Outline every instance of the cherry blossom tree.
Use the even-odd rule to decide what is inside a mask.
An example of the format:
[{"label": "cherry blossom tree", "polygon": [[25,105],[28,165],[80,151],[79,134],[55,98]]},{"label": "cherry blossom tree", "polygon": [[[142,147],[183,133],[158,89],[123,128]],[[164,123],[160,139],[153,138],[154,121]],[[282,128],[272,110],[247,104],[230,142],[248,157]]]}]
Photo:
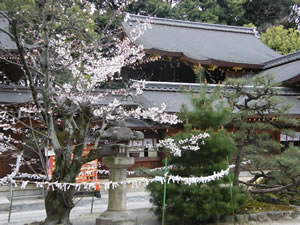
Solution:
[{"label": "cherry blossom tree", "polygon": [[[105,132],[112,122],[129,118],[140,119],[173,125],[181,122],[176,115],[164,113],[165,103],[160,107],[144,108],[136,103],[135,97],[143,92],[144,81],[126,81],[122,79],[121,68],[125,66],[134,66],[138,63],[147,59],[142,46],[132,45],[134,39],[139,37],[150,25],[146,21],[132,31],[130,38],[123,37],[122,30],[115,25],[109,26],[123,15],[126,21],[126,15],[121,13],[131,1],[115,1],[117,6],[113,15],[103,26],[96,28],[94,17],[95,7],[90,1],[52,0],[34,1],[29,1],[0,14],[8,21],[10,26],[10,30],[0,29],[15,42],[17,50],[17,60],[1,56],[0,60],[15,66],[22,72],[22,77],[16,81],[18,88],[22,87],[28,95],[28,101],[21,104],[2,105],[0,108],[1,146],[0,152],[9,152],[16,158],[16,162],[13,166],[13,172],[0,180],[0,184],[16,184],[17,177],[22,180],[21,187],[25,187],[31,179],[41,179],[45,181],[34,182],[37,186],[47,187],[48,191],[45,200],[46,218],[43,224],[71,224],[69,217],[71,211],[74,207],[73,196],[74,192],[82,187],[94,189],[97,184],[76,184],[76,179],[83,165],[101,157],[111,143],[100,144],[100,140],[105,139]],[[196,143],[205,144],[205,139],[210,138],[208,134],[201,133],[175,143],[172,139],[163,140],[157,145],[169,150],[171,154],[181,157],[182,151],[197,151],[201,149]],[[142,183],[157,182],[170,182],[190,185],[209,182],[227,176],[229,169],[213,172],[215,173],[206,177],[191,177],[167,176],[150,179],[140,179]],[[45,154],[49,149],[55,153],[55,167],[52,176],[48,176]],[[20,173],[21,165],[26,165],[32,170],[31,174]],[[116,187],[117,183],[107,182],[104,187]],[[88,144],[93,148],[85,155],[84,150]],[[101,8],[100,14],[105,12],[105,8]],[[33,153],[39,157],[32,157]],[[98,171],[104,173],[108,171]]]},{"label": "cherry blossom tree", "polygon": [[[130,117],[138,119],[148,119],[162,123],[175,124],[179,121],[176,116],[164,113],[164,106],[145,109],[133,103],[130,108],[124,106],[123,101],[134,101],[135,96],[142,93],[143,82],[123,82],[119,72],[124,65],[133,65],[145,57],[142,46],[134,46],[129,38],[120,39],[120,29],[111,30],[108,25],[102,29],[100,34],[95,32],[95,24],[93,18],[94,6],[87,1],[49,0],[32,2],[15,9],[15,11],[1,12],[1,16],[9,22],[10,30],[0,30],[16,42],[18,61],[13,61],[1,56],[1,60],[14,65],[23,71],[23,77],[18,81],[18,85],[27,87],[31,100],[22,104],[1,106],[1,151],[8,151],[15,155],[17,159],[13,173],[2,179],[1,184],[15,183],[14,179],[18,174],[21,165],[27,164],[39,178],[48,179],[45,157],[45,149],[53,149],[56,158],[55,167],[51,179],[47,181],[49,187],[45,200],[45,205],[47,216],[43,224],[71,224],[69,218],[71,211],[74,207],[73,196],[76,186],[76,177],[80,172],[82,165],[100,157],[105,146],[98,145],[105,131],[112,121],[120,120]],[[134,31],[132,38],[136,38],[149,26],[145,22]],[[120,4],[113,16],[120,16],[126,4]],[[82,153],[88,144],[92,144],[93,148],[86,155]],[[107,82],[114,82],[118,88],[104,88]],[[33,152],[39,156],[39,160],[33,160],[29,152]],[[35,164],[42,166],[37,170]],[[21,185],[27,185],[28,180]],[[106,48],[112,43],[113,47]]]}]

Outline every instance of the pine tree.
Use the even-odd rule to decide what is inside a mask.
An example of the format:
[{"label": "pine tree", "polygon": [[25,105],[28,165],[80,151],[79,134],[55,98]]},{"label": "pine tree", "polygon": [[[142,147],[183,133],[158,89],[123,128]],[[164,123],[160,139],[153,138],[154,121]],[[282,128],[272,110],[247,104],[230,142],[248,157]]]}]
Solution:
[{"label": "pine tree", "polygon": [[[251,163],[243,169],[254,170],[252,179],[244,184],[251,186],[250,193],[263,193],[284,191],[293,187],[300,186],[299,173],[295,168],[299,162],[300,156],[299,148],[288,149],[281,153],[284,150],[282,144],[273,137],[276,134],[286,134],[290,136],[294,135],[293,129],[298,128],[300,123],[297,119],[287,116],[289,110],[291,106],[286,103],[284,98],[280,97],[280,90],[270,74],[263,77],[260,76],[254,77],[251,81],[244,79],[227,80],[227,86],[231,88],[232,92],[226,92],[225,97],[234,107],[233,115],[231,125],[234,131],[234,138],[237,149],[235,156],[234,186],[238,186],[241,181],[239,181],[239,176],[241,168],[241,161],[250,159]],[[271,180],[276,182],[271,185],[264,185],[256,184],[255,181],[260,178]],[[267,169],[272,171],[268,174],[263,171]],[[248,87],[250,81],[252,87]]]},{"label": "pine tree", "polygon": [[[198,96],[192,98],[192,103],[194,107],[194,111],[189,111],[184,108],[182,109],[181,118],[189,123],[184,126],[184,132],[176,134],[173,138],[177,142],[183,139],[196,135],[205,131],[210,134],[210,138],[205,140],[205,144],[198,143],[201,148],[197,151],[184,151],[181,157],[170,157],[171,164],[175,165],[175,169],[170,170],[168,174],[177,175],[184,177],[189,177],[194,176],[198,177],[211,175],[215,171],[219,171],[228,167],[226,158],[231,156],[235,148],[230,134],[222,127],[230,121],[231,113],[229,109],[225,107],[225,104],[220,97],[220,90],[216,89],[212,94],[208,95],[204,89]],[[166,224],[183,224],[188,225],[204,223],[208,221],[213,220],[231,212],[232,208],[230,197],[229,182],[227,178],[203,184],[194,185],[174,184],[167,184],[166,215]],[[160,218],[162,206],[163,186],[159,183],[151,183],[148,188],[151,192],[152,201],[156,207],[156,213]],[[235,194],[234,209],[245,202],[245,194],[236,194],[240,191],[237,189],[233,190]]]}]

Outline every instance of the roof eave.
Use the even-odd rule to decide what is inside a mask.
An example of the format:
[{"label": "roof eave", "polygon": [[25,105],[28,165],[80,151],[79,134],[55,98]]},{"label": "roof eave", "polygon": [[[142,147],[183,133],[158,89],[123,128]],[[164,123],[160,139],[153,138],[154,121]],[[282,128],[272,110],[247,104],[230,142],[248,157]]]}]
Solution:
[{"label": "roof eave", "polygon": [[300,74],[298,74],[298,75],[290,79],[283,81],[282,82],[283,86],[292,87],[298,86],[299,88],[300,84]]},{"label": "roof eave", "polygon": [[200,60],[192,58],[187,56],[182,52],[177,52],[165,51],[152,48],[153,49],[145,49],[145,52],[149,54],[154,54],[162,56],[168,56],[179,57],[193,64],[209,65],[215,65],[223,67],[239,67],[253,69],[262,69],[264,66],[264,64],[258,63],[243,63],[224,61],[216,59],[210,59]]},{"label": "roof eave", "polygon": [[295,61],[300,60],[300,50],[286,55],[281,56],[277,58],[264,62],[264,69],[271,69],[271,68],[279,66],[285,64]]}]

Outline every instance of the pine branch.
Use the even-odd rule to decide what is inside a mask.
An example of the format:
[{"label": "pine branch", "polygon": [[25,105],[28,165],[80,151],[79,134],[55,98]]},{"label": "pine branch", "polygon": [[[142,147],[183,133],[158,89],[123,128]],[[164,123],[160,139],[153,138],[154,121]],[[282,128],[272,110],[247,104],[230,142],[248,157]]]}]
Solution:
[{"label": "pine branch", "polygon": [[[287,185],[281,186],[268,188],[262,189],[249,189],[248,191],[253,194],[272,193],[275,192],[280,192],[286,190],[288,190],[292,188],[298,187],[300,184],[300,180],[298,181]],[[246,185],[248,184],[246,183],[245,183]]]}]

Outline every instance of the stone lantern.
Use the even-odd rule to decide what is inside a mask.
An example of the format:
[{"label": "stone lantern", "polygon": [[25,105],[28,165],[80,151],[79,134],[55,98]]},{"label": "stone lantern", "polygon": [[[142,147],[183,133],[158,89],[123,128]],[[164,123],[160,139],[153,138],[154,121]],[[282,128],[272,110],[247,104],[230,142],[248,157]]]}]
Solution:
[{"label": "stone lantern", "polygon": [[136,216],[131,212],[126,209],[126,184],[127,170],[130,166],[134,164],[134,158],[129,156],[129,152],[128,145],[130,140],[142,140],[144,137],[144,133],[137,131],[132,131],[130,128],[126,127],[126,123],[123,121],[117,121],[109,128],[104,132],[103,138],[107,139],[111,143],[109,150],[104,154],[108,156],[103,157],[103,164],[108,168],[110,173],[109,180],[113,182],[118,182],[118,186],[113,188],[110,185],[109,192],[108,209],[103,213],[96,220],[96,225],[136,225]]}]

